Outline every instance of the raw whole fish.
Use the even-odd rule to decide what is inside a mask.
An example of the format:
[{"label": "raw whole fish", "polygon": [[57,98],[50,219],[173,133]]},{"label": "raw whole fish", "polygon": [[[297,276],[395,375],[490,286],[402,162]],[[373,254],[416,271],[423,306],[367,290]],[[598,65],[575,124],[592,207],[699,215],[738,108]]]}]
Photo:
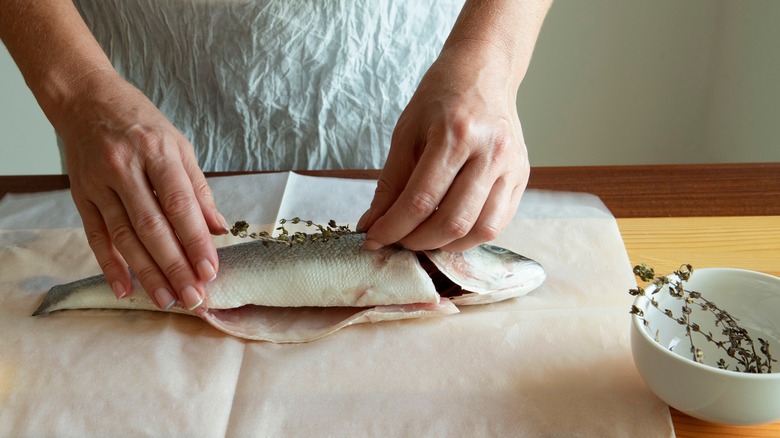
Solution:
[{"label": "raw whole fish", "polygon": [[[198,316],[223,332],[247,339],[284,343],[313,341],[351,324],[445,315],[459,312],[456,305],[483,304],[524,295],[539,286],[545,280],[545,272],[538,263],[508,250],[490,245],[482,245],[461,253],[449,253],[437,250],[419,254],[393,245],[374,251],[362,249],[364,234],[348,234],[336,239],[288,245],[255,241],[219,248],[220,270],[217,280],[207,285],[203,304],[192,312],[176,304],[168,311]],[[100,308],[144,310],[158,310],[133,275],[133,290],[140,291],[120,300],[116,299],[103,276],[99,275],[52,288],[33,315],[40,315],[58,310]]]}]

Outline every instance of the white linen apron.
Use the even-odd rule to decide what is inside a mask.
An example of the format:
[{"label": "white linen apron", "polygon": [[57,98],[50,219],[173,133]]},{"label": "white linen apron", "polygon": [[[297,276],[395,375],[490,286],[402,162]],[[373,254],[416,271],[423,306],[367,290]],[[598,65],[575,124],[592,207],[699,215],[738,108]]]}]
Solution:
[{"label": "white linen apron", "polygon": [[356,0],[313,1],[297,0],[77,0],[73,1],[120,74],[145,93],[191,142],[203,171],[380,168],[385,164],[394,125],[423,75],[438,54],[462,6],[463,0],[430,1]]}]

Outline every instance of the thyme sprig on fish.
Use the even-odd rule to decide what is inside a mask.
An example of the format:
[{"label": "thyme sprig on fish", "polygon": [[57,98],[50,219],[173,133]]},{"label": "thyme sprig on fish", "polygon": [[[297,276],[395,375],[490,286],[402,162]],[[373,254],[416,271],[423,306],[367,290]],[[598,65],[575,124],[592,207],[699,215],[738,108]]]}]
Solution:
[{"label": "thyme sprig on fish", "polygon": [[[703,297],[702,293],[685,289],[684,285],[693,274],[694,268],[689,264],[684,264],[670,276],[656,276],[653,269],[644,264],[633,267],[633,272],[638,278],[647,283],[646,287],[637,287],[628,291],[633,296],[643,296],[649,300],[650,304],[666,316],[684,326],[690,343],[690,352],[695,362],[703,363],[704,355],[702,349],[696,346],[693,334],[697,333],[737,362],[732,371],[761,374],[772,372],[772,363],[778,361],[771,356],[769,342],[759,337],[757,346],[749,332],[738,324],[739,320],[712,302]],[[710,331],[704,331],[699,324],[691,320],[694,307],[714,316],[714,325],[720,328],[723,338],[719,338]],[[682,304],[677,314],[669,309],[662,309],[654,296],[661,291],[665,291]],[[637,315],[648,328],[650,323],[644,317],[644,312],[634,304],[629,313]],[[721,369],[728,370],[729,366],[721,356],[716,365]],[[658,341],[658,332],[655,339]]]},{"label": "thyme sprig on fish", "polygon": [[[317,242],[326,242],[332,239],[337,239],[345,235],[359,233],[344,225],[339,225],[332,219],[325,225],[320,224],[310,220],[306,220],[295,217],[291,219],[282,218],[279,222],[279,226],[274,230],[278,232],[275,236],[265,231],[257,232],[248,232],[249,226],[246,221],[237,221],[230,231],[232,235],[244,238],[248,237],[254,239],[259,240],[265,245],[272,243],[277,243],[289,245]],[[295,225],[301,224],[307,227],[312,227],[318,231],[309,233],[298,231],[289,232],[284,225],[289,223]]]}]

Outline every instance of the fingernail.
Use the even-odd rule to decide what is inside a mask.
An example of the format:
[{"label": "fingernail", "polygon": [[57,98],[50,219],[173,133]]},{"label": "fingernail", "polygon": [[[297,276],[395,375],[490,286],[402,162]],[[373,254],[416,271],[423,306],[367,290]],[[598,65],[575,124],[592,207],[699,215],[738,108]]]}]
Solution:
[{"label": "fingernail", "polygon": [[154,296],[157,302],[158,307],[159,307],[164,311],[168,310],[175,304],[176,300],[168,290],[164,288],[159,288],[154,292]]},{"label": "fingernail", "polygon": [[370,218],[371,216],[371,209],[369,208],[361,217],[358,222],[356,226],[356,230],[359,232],[365,231],[364,228],[365,225]]},{"label": "fingernail", "polygon": [[123,285],[120,281],[114,281],[111,286],[112,289],[117,299],[121,299],[125,297],[127,294],[127,292]]},{"label": "fingernail", "polygon": [[197,263],[196,267],[200,278],[202,282],[208,283],[212,281],[216,278],[216,274],[215,270],[212,265],[208,260],[204,259]]},{"label": "fingernail", "polygon": [[222,214],[217,211],[216,214],[218,220],[221,226],[225,231],[226,233],[230,233],[230,228],[226,220]]},{"label": "fingernail", "polygon": [[382,244],[374,240],[370,239],[365,239],[363,247],[368,250],[376,250],[382,248],[383,246]]},{"label": "fingernail", "polygon": [[186,286],[181,292],[181,296],[184,303],[188,310],[193,310],[202,305],[203,299],[195,288],[191,286]]}]

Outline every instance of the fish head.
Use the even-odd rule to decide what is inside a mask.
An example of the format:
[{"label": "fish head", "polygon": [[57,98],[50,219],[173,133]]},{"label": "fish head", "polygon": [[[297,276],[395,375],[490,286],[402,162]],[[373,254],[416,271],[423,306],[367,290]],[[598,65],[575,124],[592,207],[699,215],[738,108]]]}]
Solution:
[{"label": "fish head", "polygon": [[489,244],[483,244],[466,251],[460,252],[447,252],[439,250],[424,251],[428,257],[444,275],[464,290],[471,293],[453,301],[457,304],[481,304],[498,301],[524,295],[540,286],[547,277],[544,268],[536,261],[507,249]]}]

